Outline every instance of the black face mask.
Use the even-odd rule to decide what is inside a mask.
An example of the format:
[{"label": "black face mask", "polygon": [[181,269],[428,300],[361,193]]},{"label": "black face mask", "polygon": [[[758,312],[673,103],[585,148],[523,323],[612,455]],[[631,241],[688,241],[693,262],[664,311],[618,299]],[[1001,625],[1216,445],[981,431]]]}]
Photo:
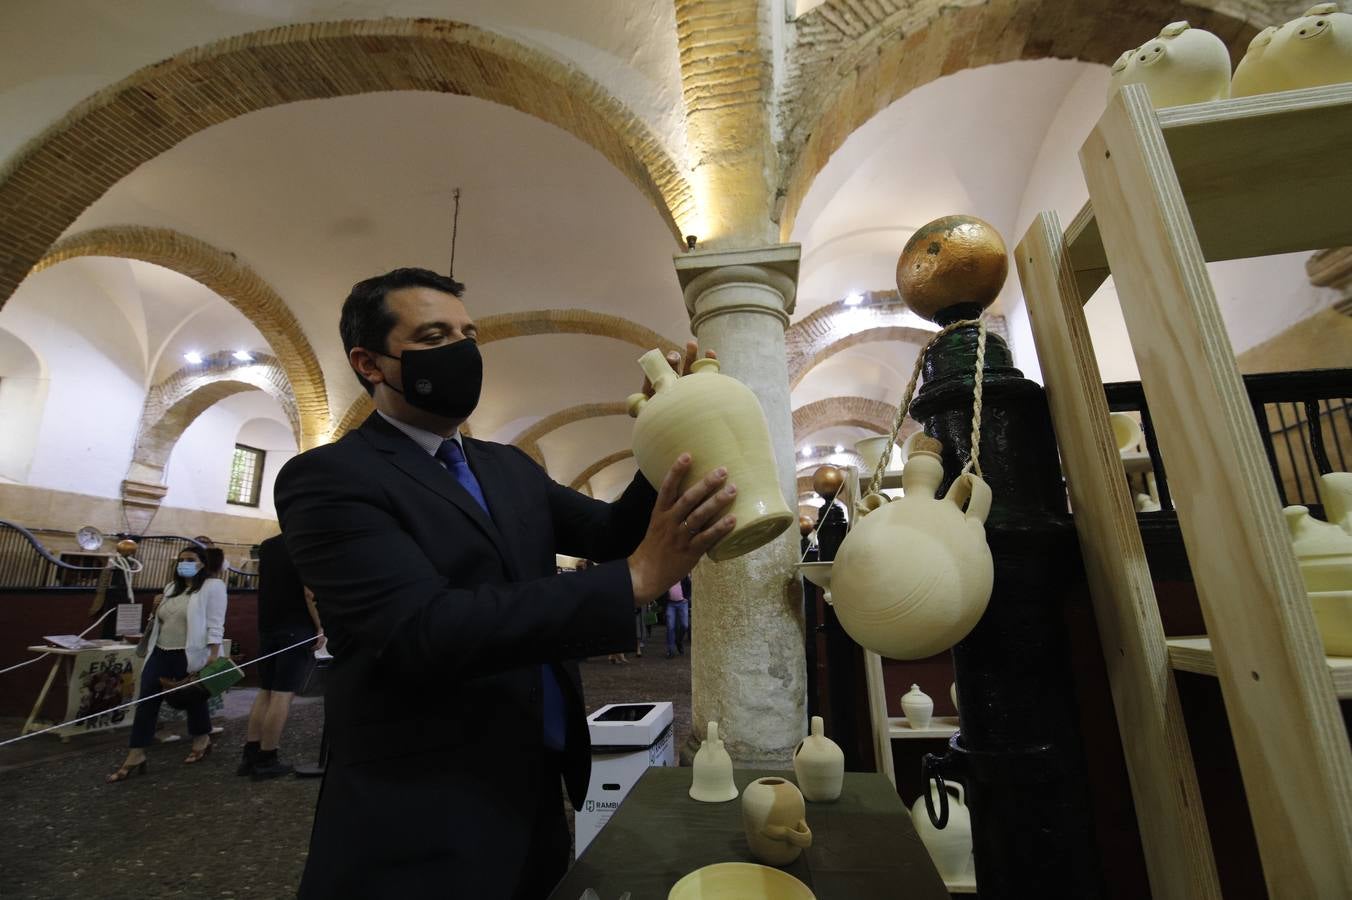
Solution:
[{"label": "black face mask", "polygon": [[387,380],[388,387],[403,395],[412,406],[449,419],[466,419],[476,407],[480,397],[483,371],[482,358],[475,340],[467,338],[434,348],[405,351],[398,357],[383,353],[379,355],[399,360],[402,366],[402,391]]}]

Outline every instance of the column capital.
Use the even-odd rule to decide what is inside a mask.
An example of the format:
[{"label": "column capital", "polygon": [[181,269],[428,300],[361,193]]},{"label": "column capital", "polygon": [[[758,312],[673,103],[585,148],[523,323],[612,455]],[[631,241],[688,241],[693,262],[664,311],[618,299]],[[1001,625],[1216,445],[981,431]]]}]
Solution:
[{"label": "column capital", "polygon": [[701,322],[716,316],[736,312],[762,313],[778,319],[786,328],[794,308],[801,244],[791,243],[744,250],[714,250],[690,252],[674,257],[674,264],[695,334]]}]

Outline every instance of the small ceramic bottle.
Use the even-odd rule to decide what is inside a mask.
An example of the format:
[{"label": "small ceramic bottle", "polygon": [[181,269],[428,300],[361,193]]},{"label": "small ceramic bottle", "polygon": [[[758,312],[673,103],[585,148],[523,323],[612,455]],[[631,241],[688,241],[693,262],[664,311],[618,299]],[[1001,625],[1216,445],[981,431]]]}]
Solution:
[{"label": "small ceramic bottle", "polygon": [[909,692],[901,697],[901,705],[910,726],[914,729],[927,729],[931,720],[933,709],[933,700],[919,688],[918,684],[913,684]]},{"label": "small ceramic bottle", "polygon": [[838,799],[842,789],[844,769],[844,754],[840,747],[832,740],[824,736],[824,722],[822,717],[814,716],[811,720],[811,733],[795,749],[793,761],[795,776],[799,787],[806,800],[813,802],[832,802]]},{"label": "small ceramic bottle", "polygon": [[795,785],[782,778],[765,776],[749,784],[743,794],[743,823],[750,850],[757,859],[769,865],[782,866],[793,862],[812,841],[812,833],[806,822],[803,796]]},{"label": "small ceramic bottle", "polygon": [[731,759],[718,735],[718,722],[712,721],[707,724],[707,735],[696,754],[693,764],[692,784],[688,794],[694,799],[703,802],[718,803],[733,800],[739,795],[733,779],[733,768]]},{"label": "small ceramic bottle", "polygon": [[[965,805],[963,785],[949,781],[944,784],[950,795],[948,801],[949,812],[948,821],[944,829],[935,828],[927,812],[924,795],[917,799],[913,805],[911,812],[915,828],[941,875],[947,881],[957,880],[966,875],[973,848],[970,813]],[[939,790],[937,784],[931,780],[928,785],[936,812],[939,808]]]}]

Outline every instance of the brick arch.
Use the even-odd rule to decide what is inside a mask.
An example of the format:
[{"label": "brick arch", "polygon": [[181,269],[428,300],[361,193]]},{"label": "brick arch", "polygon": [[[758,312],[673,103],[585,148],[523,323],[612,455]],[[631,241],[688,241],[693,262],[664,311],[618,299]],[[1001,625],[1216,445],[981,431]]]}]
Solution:
[{"label": "brick arch", "polygon": [[978,3],[954,3],[950,0],[914,0],[904,3],[861,3],[856,0],[828,0],[796,21],[797,48],[788,77],[789,101],[781,118],[781,155],[785,162],[779,188],[785,199],[780,225],[782,239],[788,240],[802,202],[819,171],[855,130],[905,94],[938,78],[964,69],[1024,59],[1059,58],[1111,65],[1122,52],[1155,36],[1166,22],[1187,19],[1193,26],[1215,32],[1229,47],[1233,61],[1239,61],[1256,31],[1298,15],[1311,4],[1304,0],[1140,0],[1128,3],[1117,0],[990,0]]},{"label": "brick arch", "polygon": [[[499,340],[521,337],[562,334],[577,334],[609,338],[626,342],[646,351],[655,348],[667,351],[680,349],[675,343],[646,327],[625,318],[579,309],[556,309],[528,311],[492,315],[476,319],[480,347]],[[332,439],[336,440],[358,425],[375,410],[368,394],[362,393],[353,401],[334,430]]]},{"label": "brick arch", "polygon": [[561,410],[543,418],[517,435],[510,443],[520,448],[544,467],[545,461],[538,442],[548,434],[566,425],[592,418],[627,415],[627,404],[621,400],[615,402],[580,404]]},{"label": "brick arch", "polygon": [[55,243],[32,268],[33,273],[77,257],[102,256],[139,260],[172,269],[210,288],[237,309],[257,328],[277,356],[272,364],[285,374],[299,447],[306,450],[326,439],[331,426],[328,398],[323,374],[316,356],[298,321],[274,289],[232,253],[171,229],[126,225],[94,229],[73,234]]},{"label": "brick arch", "polygon": [[288,25],[240,35],[191,49],[144,68],[87,98],[17,153],[0,173],[0,300],[8,299],[29,270],[80,214],[125,175],[199,131],[250,112],[287,103],[381,91],[414,90],[468,95],[509,106],[567,131],[599,151],[649,198],[679,243],[683,232],[680,224],[693,212],[693,195],[685,174],[646,125],[605,89],[573,66],[507,38],[463,23],[437,19],[387,18]]},{"label": "brick arch", "polygon": [[[868,429],[880,434],[890,434],[897,412],[897,407],[882,401],[856,396],[841,396],[821,400],[806,404],[793,411],[794,446],[799,447],[808,436],[825,428],[841,426],[858,427]],[[919,428],[919,424],[908,418],[898,436],[904,436]]]},{"label": "brick arch", "polygon": [[259,354],[253,363],[241,364],[233,360],[231,351],[221,351],[204,358],[203,364],[184,367],[148,391],[133,453],[133,463],[163,469],[175,444],[189,425],[209,407],[231,395],[252,390],[261,390],[278,401],[287,415],[299,446],[300,432],[297,404],[284,371],[274,357]]},{"label": "brick arch", "polygon": [[572,480],[569,486],[574,490],[578,490],[581,486],[588,483],[593,476],[608,467],[625,459],[632,458],[633,454],[632,450],[626,449],[608,455],[598,460],[587,467],[577,476]]},{"label": "brick arch", "polygon": [[915,326],[913,315],[894,291],[867,292],[861,305],[850,307],[838,301],[819,308],[786,330],[786,351],[791,388],[796,387],[811,370],[830,356],[863,343],[883,341],[894,341],[922,346],[933,336],[933,332]]},{"label": "brick arch", "polygon": [[833,445],[812,445],[812,457],[808,460],[801,456],[802,447],[795,446],[795,471],[801,473],[807,470],[815,471],[818,467],[828,464],[837,464],[826,461],[828,456],[844,457],[840,464],[854,466],[862,469],[863,458],[850,447],[846,447],[840,454],[835,454]]}]

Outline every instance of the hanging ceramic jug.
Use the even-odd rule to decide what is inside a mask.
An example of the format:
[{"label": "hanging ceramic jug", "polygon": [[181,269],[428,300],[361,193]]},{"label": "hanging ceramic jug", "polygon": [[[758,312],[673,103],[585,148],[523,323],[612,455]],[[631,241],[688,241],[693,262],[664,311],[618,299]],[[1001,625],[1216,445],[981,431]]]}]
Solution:
[{"label": "hanging ceramic jug", "polygon": [[718,735],[718,722],[711,721],[707,725],[707,735],[696,754],[692,769],[692,784],[688,794],[695,800],[713,803],[725,802],[737,798],[738,790],[733,779],[733,767],[731,759]]},{"label": "hanging ceramic jug", "polygon": [[719,374],[719,361],[705,358],[693,363],[689,377],[679,378],[659,349],[647,353],[638,361],[656,391],[651,400],[638,393],[628,398],[628,413],[637,419],[633,435],[633,451],[640,469],[651,484],[658,486],[681,452],[689,452],[693,461],[679,488],[682,493],[719,466],[727,467],[728,481],[736,486],[738,493],[727,513],[737,517],[734,530],[706,553],[712,561],[733,559],[767,544],[790,526],[795,517],[783,498],[765,416],[753,391],[735,379]]},{"label": "hanging ceramic jug", "polygon": [[767,865],[782,866],[793,862],[812,842],[812,833],[805,820],[805,806],[803,796],[795,785],[783,778],[767,777],[754,780],[743,792],[743,822],[748,844],[753,855]]},{"label": "hanging ceramic jug", "polygon": [[[913,823],[942,878],[948,881],[960,880],[967,874],[973,849],[970,814],[965,804],[965,796],[963,786],[952,781],[944,783],[948,794],[948,820],[944,829],[936,828],[928,815],[924,795],[917,799],[911,809]],[[931,779],[928,783],[932,804],[939,809],[939,785]]]},{"label": "hanging ceramic jug", "polygon": [[1228,98],[1230,94],[1230,56],[1225,44],[1216,34],[1192,27],[1185,20],[1166,25],[1156,37],[1117,61],[1110,76],[1109,98],[1125,84],[1139,83],[1146,86],[1153,107],[1162,108]]},{"label": "hanging ceramic jug", "polygon": [[1352,536],[1352,472],[1332,472],[1320,476],[1319,493],[1327,521],[1337,525]]},{"label": "hanging ceramic jug", "polygon": [[812,802],[832,802],[838,799],[843,786],[844,754],[840,747],[832,740],[824,736],[824,720],[820,715],[811,718],[811,733],[798,746],[794,752],[793,762],[795,777],[805,799]]},{"label": "hanging ceramic jug", "polygon": [[833,606],[844,628],[856,642],[888,659],[916,659],[928,657],[951,647],[969,633],[987,607],[993,584],[993,560],[984,534],[984,522],[991,505],[991,492],[982,478],[969,472],[958,477],[941,500],[934,496],[944,476],[939,442],[927,435],[915,441],[902,474],[904,497],[884,503],[878,494],[871,495],[857,508],[862,515],[843,541],[835,558],[832,577]]},{"label": "hanging ceramic jug", "polygon": [[925,729],[930,725],[933,709],[933,702],[931,697],[920,690],[918,684],[913,684],[909,692],[902,696],[900,703],[911,729]]}]

